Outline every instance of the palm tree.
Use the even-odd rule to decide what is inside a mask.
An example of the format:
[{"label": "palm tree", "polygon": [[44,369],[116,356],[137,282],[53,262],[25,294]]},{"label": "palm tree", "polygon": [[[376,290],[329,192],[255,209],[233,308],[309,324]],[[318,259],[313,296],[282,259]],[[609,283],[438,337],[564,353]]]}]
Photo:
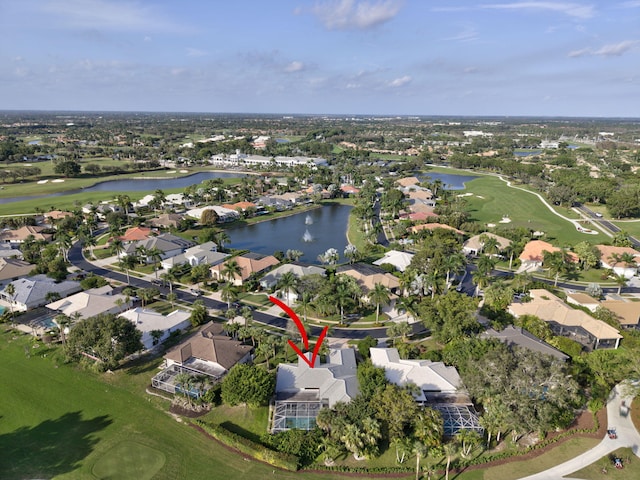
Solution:
[{"label": "palm tree", "polygon": [[552,252],[544,251],[543,260],[543,264],[549,271],[550,275],[554,275],[554,287],[557,287],[558,280],[561,273],[565,272],[567,269],[567,259],[566,252],[562,251],[558,251]]},{"label": "palm tree", "polygon": [[170,293],[173,293],[173,283],[178,280],[177,279],[174,273],[170,270],[161,274],[160,273],[160,278],[169,285],[170,291]]},{"label": "palm tree", "polygon": [[238,296],[238,292],[236,287],[232,283],[228,282],[223,284],[221,288],[221,299],[227,302],[227,309],[231,308],[230,307],[232,302],[236,300]]},{"label": "palm tree", "polygon": [[294,273],[289,271],[290,272],[286,272],[278,279],[277,286],[280,290],[286,294],[287,303],[289,303],[290,291],[295,288],[298,282],[298,278],[296,277]]},{"label": "palm tree", "polygon": [[614,273],[611,277],[618,287],[618,289],[617,294],[620,295],[621,293],[622,288],[626,286],[628,279],[623,275],[618,274]]},{"label": "palm tree", "polygon": [[443,447],[444,453],[447,459],[446,469],[445,480],[449,480],[449,471],[452,457],[456,454],[457,450],[457,446],[453,441],[446,443]]},{"label": "palm tree", "polygon": [[471,430],[464,429],[459,431],[456,435],[456,439],[459,443],[461,447],[460,451],[462,458],[468,458],[468,457],[476,446],[480,443],[481,439],[478,433]]},{"label": "palm tree", "polygon": [[230,242],[230,238],[228,235],[225,230],[220,230],[215,234],[214,239],[215,243],[217,244],[220,249],[220,251],[224,251],[224,245]]},{"label": "palm tree", "polygon": [[403,342],[406,342],[407,339],[412,330],[408,322],[393,322],[387,329],[386,334],[390,337],[394,339],[394,343],[396,338],[402,337]]},{"label": "palm tree", "polygon": [[421,457],[425,457],[427,455],[428,451],[427,447],[423,443],[416,439],[413,443],[413,450],[416,455],[416,475],[414,479],[419,480],[420,465],[420,461]]},{"label": "palm tree", "polygon": [[226,262],[225,261],[225,265],[221,272],[222,276],[227,279],[228,283],[232,283],[236,276],[241,276],[242,271],[242,267],[238,264],[236,260],[230,260]]},{"label": "palm tree", "polygon": [[352,423],[347,423],[345,427],[340,439],[344,444],[347,450],[351,452],[356,459],[361,459],[364,446],[361,429],[357,425]]},{"label": "palm tree", "polygon": [[147,258],[151,259],[154,265],[155,278],[158,279],[158,271],[157,264],[162,260],[162,256],[163,252],[158,248],[157,247],[153,247],[147,251]]},{"label": "palm tree", "polygon": [[65,328],[72,322],[66,315],[62,314],[58,314],[53,319],[57,326],[60,333],[60,337],[63,345],[67,344],[66,343],[66,339]]},{"label": "palm tree", "polygon": [[174,303],[177,301],[178,297],[176,293],[172,292],[170,292],[166,297],[167,299],[170,303],[172,308],[174,307]]},{"label": "palm tree", "polygon": [[243,306],[241,310],[241,315],[245,320],[245,325],[251,325],[253,318],[253,313],[252,309],[248,306]]},{"label": "palm tree", "polygon": [[464,255],[460,253],[456,253],[444,258],[442,267],[446,269],[446,288],[448,289],[450,285],[452,273],[457,273],[463,270],[466,264],[466,259]]},{"label": "palm tree", "polygon": [[380,304],[385,305],[389,303],[390,299],[390,295],[388,289],[381,284],[376,282],[373,289],[369,293],[369,300],[376,304],[376,323],[380,322],[379,321]]},{"label": "palm tree", "polygon": [[192,399],[190,393],[194,385],[194,378],[187,373],[178,373],[175,378],[175,384],[177,388],[181,391],[187,400],[191,407]]},{"label": "palm tree", "polygon": [[125,195],[117,195],[116,198],[117,204],[124,210],[125,216],[128,216],[128,206],[131,201],[130,197],[128,195],[124,194]]},{"label": "palm tree", "polygon": [[440,447],[444,433],[444,425],[442,415],[435,409],[426,407],[420,410],[414,421],[414,435],[420,442],[428,447],[433,448]]},{"label": "palm tree", "polygon": [[307,324],[307,310],[310,304],[312,303],[313,297],[311,293],[307,291],[303,291],[298,297],[297,302],[301,307],[303,312],[304,323]]},{"label": "palm tree", "polygon": [[499,244],[498,240],[494,237],[492,236],[486,235],[486,239],[483,244],[483,252],[485,252],[490,255],[497,254],[499,251]]}]

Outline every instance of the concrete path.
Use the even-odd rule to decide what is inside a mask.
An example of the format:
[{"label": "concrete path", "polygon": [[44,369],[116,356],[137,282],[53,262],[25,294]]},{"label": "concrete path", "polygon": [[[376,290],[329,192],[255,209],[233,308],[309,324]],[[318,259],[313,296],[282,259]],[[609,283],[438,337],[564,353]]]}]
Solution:
[{"label": "concrete path", "polygon": [[[640,434],[633,425],[630,415],[624,416],[620,414],[621,401],[625,401],[628,406],[634,398],[621,395],[621,386],[617,385],[612,391],[607,402],[607,429],[615,428],[618,435],[617,439],[611,439],[606,436],[598,445],[573,459],[537,474],[525,477],[520,480],[562,480],[572,479],[569,475],[599,460],[610,453],[622,447],[630,447],[636,456],[640,457]],[[609,468],[614,468],[612,464]]]}]

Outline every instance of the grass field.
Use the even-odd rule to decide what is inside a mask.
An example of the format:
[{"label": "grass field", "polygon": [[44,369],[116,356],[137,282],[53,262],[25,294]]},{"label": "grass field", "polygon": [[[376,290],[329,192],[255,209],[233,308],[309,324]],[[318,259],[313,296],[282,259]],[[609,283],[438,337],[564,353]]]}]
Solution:
[{"label": "grass field", "polygon": [[[465,191],[474,195],[464,197],[468,205],[472,220],[485,224],[492,223],[498,225],[503,217],[508,216],[512,221],[505,226],[512,227],[523,227],[538,231],[543,231],[546,235],[545,239],[557,245],[574,245],[582,241],[587,241],[592,243],[603,242],[610,239],[603,234],[593,235],[581,234],[567,221],[552,213],[535,195],[508,187],[504,181],[492,176],[482,176],[467,183],[467,187]],[[574,213],[564,208],[557,208],[558,212],[565,216],[576,218]]]},{"label": "grass field", "polygon": [[[611,454],[588,466],[570,475],[571,478],[590,480],[606,478],[617,480],[635,480],[640,478],[640,460],[635,456],[630,448],[621,448]],[[623,459],[624,468],[620,469],[614,468],[612,459],[615,457]],[[606,475],[603,471],[603,468],[606,468]]]}]

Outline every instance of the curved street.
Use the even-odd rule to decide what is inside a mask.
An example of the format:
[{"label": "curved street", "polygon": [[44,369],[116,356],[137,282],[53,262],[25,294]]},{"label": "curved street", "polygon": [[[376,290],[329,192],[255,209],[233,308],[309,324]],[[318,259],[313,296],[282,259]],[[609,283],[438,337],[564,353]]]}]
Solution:
[{"label": "curved street", "polygon": [[[69,262],[81,270],[126,284],[127,280],[126,275],[95,264],[87,260],[83,255],[81,241],[76,241],[68,252]],[[330,331],[330,337],[334,338],[358,340],[370,335],[377,339],[387,338],[386,327],[370,328],[343,328],[333,327]],[[174,287],[174,293],[178,295],[178,300],[191,304],[196,299],[202,300],[208,309],[227,310],[227,303],[205,296],[195,297],[189,292]],[[287,318],[255,310],[253,314],[254,321],[263,325],[282,329],[286,329]],[[169,288],[155,285],[144,279],[130,275],[129,285],[139,288],[157,288],[164,297],[169,293]],[[411,324],[414,334],[423,332],[426,328],[419,322]],[[322,327],[311,326],[311,336],[318,336],[322,330]]]},{"label": "curved street", "polygon": [[[621,407],[623,400],[627,406],[632,404],[633,396],[623,394],[623,388],[620,384],[615,387],[610,394],[607,404],[607,429],[616,429],[617,439],[611,439],[607,436],[596,446],[582,454],[566,462],[534,475],[524,477],[520,480],[565,480],[572,479],[569,475],[599,460],[617,449],[625,447],[631,448],[636,456],[640,458],[640,434],[633,423],[630,415],[621,413]],[[613,464],[607,469],[614,469]]]}]

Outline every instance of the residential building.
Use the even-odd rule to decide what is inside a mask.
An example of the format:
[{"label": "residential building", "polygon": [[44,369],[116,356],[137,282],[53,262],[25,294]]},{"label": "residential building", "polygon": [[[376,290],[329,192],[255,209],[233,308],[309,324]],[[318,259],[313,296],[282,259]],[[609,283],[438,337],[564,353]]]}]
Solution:
[{"label": "residential building", "polygon": [[[307,362],[300,358],[296,364],[279,364],[277,370],[275,399],[272,417],[270,421],[270,432],[275,433],[291,429],[312,430],[316,425],[316,418],[319,411],[324,407],[332,408],[338,401],[347,403],[359,394],[355,354],[355,350],[348,348],[343,349],[330,349],[325,363],[321,363],[320,358],[316,357],[313,369]],[[311,362],[312,355],[308,352],[305,357]]]},{"label": "residential building", "polygon": [[[615,274],[623,276],[628,279],[629,279],[638,274],[638,265],[637,260],[640,256],[640,252],[630,247],[618,247],[607,245],[596,245],[596,247],[600,253],[600,262],[602,267],[606,269],[611,269]],[[627,262],[623,262],[621,259],[622,256],[633,258],[633,261]]]},{"label": "residential building", "polygon": [[197,245],[196,245],[187,249],[182,253],[175,256],[164,259],[161,264],[163,268],[168,269],[177,265],[188,264],[193,267],[194,266],[205,264],[212,266],[222,263],[225,259],[229,257],[229,254],[218,252],[216,243],[212,241]]},{"label": "residential building", "polygon": [[417,387],[412,393],[417,403],[428,406],[437,410],[442,414],[444,425],[444,435],[453,436],[461,430],[470,430],[482,432],[477,413],[455,367],[447,366],[441,362],[433,362],[429,360],[410,360],[400,359],[397,348],[370,348],[371,362],[377,367],[384,368],[386,377],[389,382],[402,387],[413,384]]},{"label": "residential building", "polygon": [[3,286],[21,277],[28,275],[35,267],[34,265],[22,260],[14,258],[0,257],[0,286]]},{"label": "residential building", "polygon": [[600,301],[585,293],[581,292],[571,292],[567,294],[567,303],[579,306],[586,308],[592,312],[595,312],[600,305]]},{"label": "residential building", "polygon": [[640,329],[640,303],[631,301],[621,300],[610,300],[608,299],[601,302],[600,305],[614,313],[622,328],[627,329]]},{"label": "residential building", "polygon": [[51,278],[43,274],[39,274],[31,277],[22,278],[9,282],[14,288],[14,293],[12,296],[7,294],[5,285],[4,291],[0,292],[0,297],[11,304],[14,311],[27,311],[46,304],[50,302],[50,294],[56,294],[63,298],[68,296],[81,290],[80,282],[74,281],[67,281],[57,282]]},{"label": "residential building", "polygon": [[46,305],[47,308],[71,318],[87,319],[102,314],[118,314],[124,310],[130,308],[133,304],[132,300],[125,295],[113,293],[114,289],[109,285],[104,286],[77,293],[53,302]]},{"label": "residential building", "polygon": [[164,357],[164,370],[152,378],[152,385],[156,388],[172,393],[181,392],[180,387],[176,382],[176,376],[180,373],[186,373],[192,375],[204,375],[215,381],[219,380],[236,364],[250,362],[252,347],[245,345],[223,334],[222,325],[210,322],[200,328],[181,343],[169,350]]},{"label": "residential building", "polygon": [[552,356],[562,361],[567,361],[570,357],[529,332],[524,328],[508,325],[503,330],[499,331],[490,328],[480,335],[481,338],[494,338],[499,340],[503,343],[510,347],[519,347],[543,354]]},{"label": "residential building", "polygon": [[[156,236],[152,236],[144,240],[129,243],[125,246],[124,251],[120,256],[129,255],[136,255],[141,246],[146,252],[155,249],[160,251],[160,258],[163,259],[175,256],[183,252],[183,250],[195,245],[194,242],[189,241],[175,235],[166,233]],[[152,263],[154,259],[147,257],[147,263]]]},{"label": "residential building", "polygon": [[4,243],[0,243],[0,258],[12,258],[23,259],[23,254],[18,248],[14,248],[11,244]]},{"label": "residential building", "polygon": [[155,233],[151,228],[139,226],[128,228],[123,235],[118,238],[124,243],[127,243],[139,241],[147,239]]},{"label": "residential building", "polygon": [[485,237],[494,239],[497,243],[498,251],[503,251],[510,246],[512,242],[508,239],[489,232],[485,232],[474,236],[465,241],[463,245],[463,250],[465,254],[472,256],[476,256],[483,252]]},{"label": "residential building", "polygon": [[168,214],[161,214],[154,218],[148,219],[145,223],[153,227],[172,228],[177,228],[182,221],[183,217],[181,214],[170,213]]},{"label": "residential building", "polygon": [[24,243],[29,237],[33,237],[34,240],[39,241],[50,242],[53,238],[53,233],[48,233],[49,229],[43,226],[24,226],[14,230],[6,229],[0,232],[0,242],[6,243],[17,244]]},{"label": "residential building", "polygon": [[580,343],[588,349],[617,348],[622,337],[618,330],[604,322],[594,318],[583,311],[572,308],[552,293],[544,289],[532,289],[529,294],[533,300],[523,303],[512,303],[508,308],[509,313],[517,317],[524,315],[533,315],[547,322],[555,334],[568,337]]},{"label": "residential building", "polygon": [[250,252],[245,254],[233,257],[220,264],[215,265],[211,269],[211,273],[212,277],[218,280],[226,280],[222,275],[228,261],[236,261],[240,268],[240,274],[235,276],[233,280],[234,285],[240,286],[253,274],[259,274],[279,264],[278,259],[271,255],[263,255],[258,253]]},{"label": "residential building", "polygon": [[353,264],[339,266],[336,270],[336,274],[343,274],[353,277],[356,281],[363,289],[365,294],[374,289],[376,284],[381,284],[390,291],[394,292],[400,287],[399,278],[385,271],[379,267],[363,263],[355,263]]},{"label": "residential building", "polygon": [[391,251],[386,252],[383,257],[373,262],[373,265],[380,266],[384,264],[390,264],[394,266],[397,271],[403,272],[407,269],[410,264],[414,254],[408,252],[393,250],[389,250]]},{"label": "residential building", "polygon": [[[131,321],[135,324],[136,329],[142,333],[141,341],[145,349],[151,349],[156,345],[165,341],[172,332],[180,330],[187,330],[191,327],[190,316],[190,312],[177,309],[166,315],[157,312],[152,310],[138,307],[125,311],[119,315]],[[152,333],[156,331],[163,333],[155,339]]]},{"label": "residential building", "polygon": [[[260,284],[263,289],[271,289],[276,287],[281,277],[286,273],[292,273],[295,277],[299,279],[305,276],[316,274],[324,276],[326,272],[326,269],[313,265],[305,265],[297,263],[290,263],[286,264],[283,264],[275,268],[268,273],[260,280]],[[295,302],[297,299],[297,293],[293,290],[288,293],[288,298],[291,302]]]},{"label": "residential building", "polygon": [[[547,242],[540,240],[532,240],[526,244],[519,258],[521,262],[521,266],[519,271],[534,271],[542,267],[545,252],[551,253],[563,251],[559,248]],[[568,255],[572,262],[578,263],[579,259],[575,253],[567,252]]]},{"label": "residential building", "polygon": [[409,228],[410,233],[418,233],[419,231],[426,230],[432,231],[439,228],[453,231],[461,236],[465,233],[460,230],[450,226],[446,224],[436,223],[428,223],[424,224],[415,225]]},{"label": "residential building", "polygon": [[234,221],[240,219],[240,214],[235,210],[216,205],[211,205],[192,209],[187,211],[186,215],[200,221],[202,214],[205,210],[214,210],[218,217],[217,223],[225,223]]}]

